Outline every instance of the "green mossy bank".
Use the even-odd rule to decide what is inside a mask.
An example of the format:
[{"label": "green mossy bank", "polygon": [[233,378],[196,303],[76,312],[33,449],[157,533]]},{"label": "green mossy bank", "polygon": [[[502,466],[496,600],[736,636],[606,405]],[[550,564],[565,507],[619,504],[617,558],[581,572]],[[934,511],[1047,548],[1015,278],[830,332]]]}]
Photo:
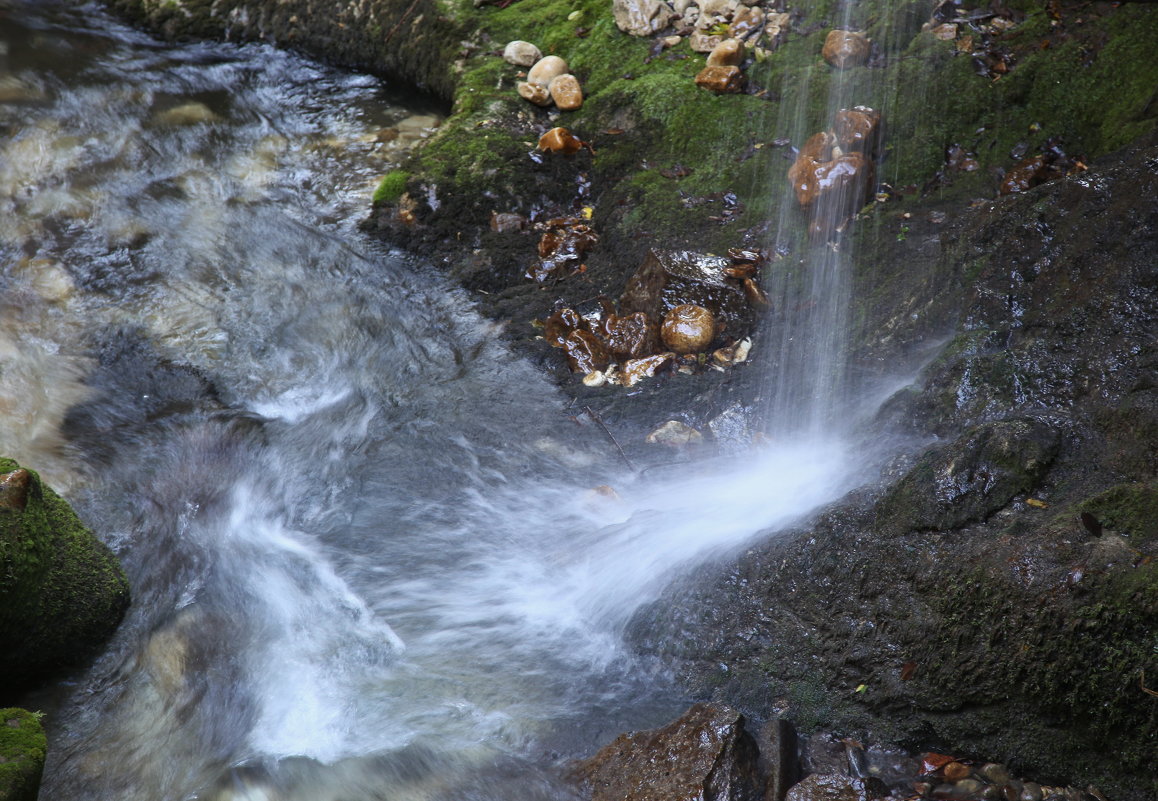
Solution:
[{"label": "green mossy bank", "polygon": [[46,754],[46,737],[37,715],[22,709],[9,708],[0,710],[0,801],[36,801]]},{"label": "green mossy bank", "polygon": [[[129,603],[129,586],[112,552],[86,528],[66,501],[43,483],[34,471],[28,471],[30,479],[23,501],[0,507],[0,689],[0,697],[11,699],[22,690],[38,685],[87,657],[113,633]],[[0,458],[0,474],[9,474],[21,467],[13,460]]]}]

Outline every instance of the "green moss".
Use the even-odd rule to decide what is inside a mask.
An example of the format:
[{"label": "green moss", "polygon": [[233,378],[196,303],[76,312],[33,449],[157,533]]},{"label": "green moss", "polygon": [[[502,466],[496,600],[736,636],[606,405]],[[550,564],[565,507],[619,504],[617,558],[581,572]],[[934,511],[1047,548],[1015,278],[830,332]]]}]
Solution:
[{"label": "green moss", "polygon": [[380,181],[373,195],[373,203],[376,205],[396,202],[405,191],[407,182],[411,176],[404,170],[394,170],[387,173]]},{"label": "green moss", "polygon": [[[13,692],[26,683],[43,680],[44,675],[81,659],[112,633],[129,601],[127,581],[110,551],[82,523],[67,502],[42,483],[38,474],[30,470],[31,479],[24,511],[0,508],[0,675],[4,689]],[[10,459],[0,459],[0,472],[9,472],[20,466]]]},{"label": "green moss", "polygon": [[46,753],[47,743],[38,715],[23,709],[8,708],[0,710],[0,798],[4,801],[36,801]]},{"label": "green moss", "polygon": [[1091,513],[1104,527],[1130,539],[1140,545],[1158,538],[1158,484],[1152,483],[1120,484],[1082,503],[1078,511]]}]

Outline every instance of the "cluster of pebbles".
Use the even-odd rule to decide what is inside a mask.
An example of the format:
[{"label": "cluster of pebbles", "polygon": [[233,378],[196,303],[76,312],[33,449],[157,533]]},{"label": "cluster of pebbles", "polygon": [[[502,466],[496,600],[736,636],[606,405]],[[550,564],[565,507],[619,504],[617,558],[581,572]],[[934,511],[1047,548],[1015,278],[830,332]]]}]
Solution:
[{"label": "cluster of pebbles", "polygon": [[537,106],[546,107],[553,105],[562,111],[572,111],[581,107],[584,99],[581,85],[577,77],[570,72],[567,62],[561,57],[554,55],[543,56],[539,48],[532,43],[520,40],[508,42],[504,49],[502,58],[510,64],[529,68],[525,75],[525,80],[519,81],[516,88],[520,96]]},{"label": "cluster of pebbles", "polygon": [[686,39],[694,52],[709,53],[725,39],[736,39],[752,47],[775,49],[789,28],[791,16],[789,12],[770,7],[766,8],[757,0],[749,5],[733,0],[613,0],[613,12],[617,25],[622,31],[637,36],[650,36],[670,27],[675,32],[663,40],[664,45],[673,46]]}]

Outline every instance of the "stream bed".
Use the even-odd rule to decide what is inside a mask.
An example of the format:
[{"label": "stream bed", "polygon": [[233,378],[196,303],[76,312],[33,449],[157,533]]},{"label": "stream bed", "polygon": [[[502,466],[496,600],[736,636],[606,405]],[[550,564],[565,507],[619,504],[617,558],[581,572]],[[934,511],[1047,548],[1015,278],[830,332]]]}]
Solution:
[{"label": "stream bed", "polygon": [[335,71],[263,45],[161,44],[109,18],[95,4],[8,2],[0,14],[0,451],[41,472],[120,558],[132,585],[133,605],[115,638],[90,669],[27,700],[45,711],[50,747],[41,798],[101,800],[466,798],[567,798],[553,768],[595,750],[621,732],[668,722],[688,704],[661,666],[634,656],[620,638],[634,610],[654,598],[679,570],[795,520],[855,484],[857,459],[843,443],[811,435],[727,461],[645,479],[624,468],[598,428],[577,422],[550,381],[505,349],[496,326],[475,314],[469,299],[431,267],[364,237],[357,228],[378,177],[438,124],[438,109],[363,75]]}]

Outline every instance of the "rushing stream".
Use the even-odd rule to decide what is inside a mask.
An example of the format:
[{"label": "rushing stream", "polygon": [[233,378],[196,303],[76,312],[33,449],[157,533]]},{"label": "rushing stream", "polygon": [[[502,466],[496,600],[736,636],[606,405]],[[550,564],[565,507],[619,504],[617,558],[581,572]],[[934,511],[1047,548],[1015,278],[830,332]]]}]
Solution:
[{"label": "rushing stream", "polygon": [[[336,72],[263,46],[162,45],[109,19],[95,6],[33,1],[0,3],[0,451],[41,472],[119,554],[131,581],[135,603],[108,650],[89,671],[43,697],[51,742],[42,798],[73,800],[473,798],[564,797],[545,767],[590,752],[624,730],[664,723],[685,704],[660,670],[622,648],[619,635],[635,608],[656,596],[677,569],[798,518],[853,482],[849,453],[836,441],[786,439],[717,472],[649,482],[624,471],[598,430],[574,424],[550,383],[503,348],[497,334],[436,271],[361,237],[356,228],[375,181],[437,118],[418,101],[389,96],[371,77]],[[591,491],[610,484],[618,499]]]}]

